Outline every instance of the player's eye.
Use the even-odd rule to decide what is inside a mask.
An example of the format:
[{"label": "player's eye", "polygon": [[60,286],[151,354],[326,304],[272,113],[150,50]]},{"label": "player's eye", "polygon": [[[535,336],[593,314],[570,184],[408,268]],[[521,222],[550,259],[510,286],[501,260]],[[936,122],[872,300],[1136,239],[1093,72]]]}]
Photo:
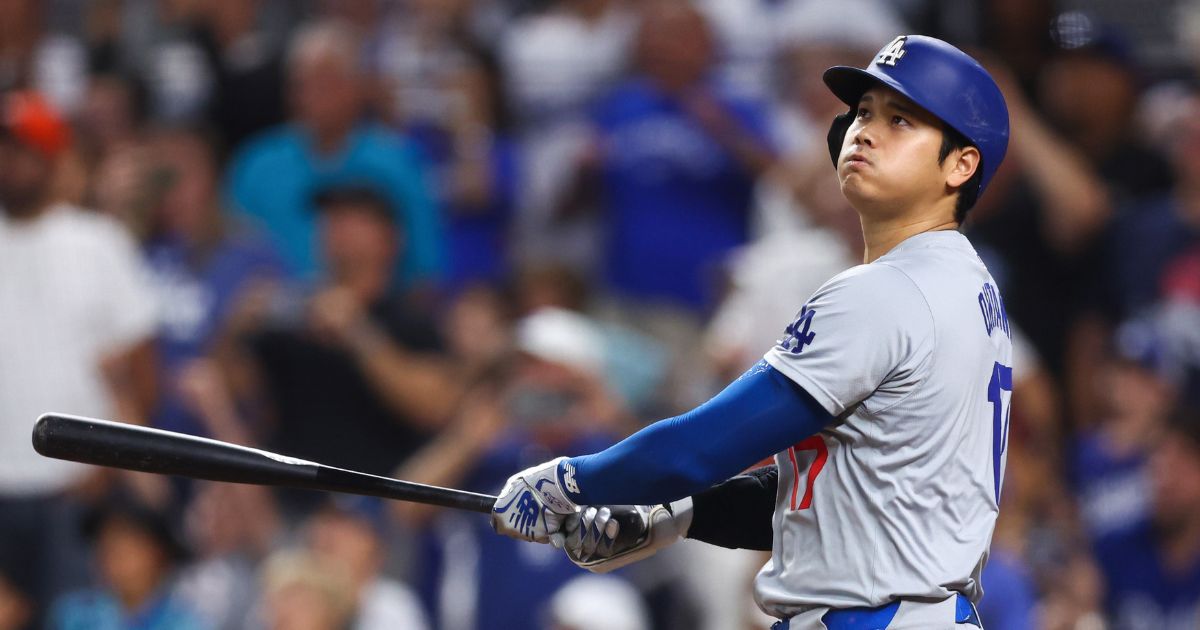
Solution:
[{"label": "player's eye", "polygon": [[896,125],[907,126],[910,124],[905,118],[899,115],[894,115],[892,118],[892,123]]},{"label": "player's eye", "polygon": [[865,118],[869,115],[869,111],[864,107],[859,107],[855,116],[860,119]]}]

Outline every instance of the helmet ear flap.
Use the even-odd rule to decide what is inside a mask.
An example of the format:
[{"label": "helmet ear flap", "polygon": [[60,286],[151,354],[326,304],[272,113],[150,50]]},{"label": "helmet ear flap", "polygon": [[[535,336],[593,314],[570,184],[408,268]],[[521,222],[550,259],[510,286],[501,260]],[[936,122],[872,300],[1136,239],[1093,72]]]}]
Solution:
[{"label": "helmet ear flap", "polygon": [[836,168],[838,161],[844,140],[844,137],[849,127],[853,123],[855,110],[851,109],[846,112],[835,116],[833,120],[827,135],[827,141],[831,159]]}]

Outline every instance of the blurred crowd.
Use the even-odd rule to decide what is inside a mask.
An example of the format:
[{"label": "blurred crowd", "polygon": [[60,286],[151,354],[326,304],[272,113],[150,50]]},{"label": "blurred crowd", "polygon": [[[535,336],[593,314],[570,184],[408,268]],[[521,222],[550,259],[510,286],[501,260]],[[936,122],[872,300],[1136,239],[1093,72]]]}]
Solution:
[{"label": "blurred crowd", "polygon": [[355,470],[494,494],[511,473],[555,455],[594,452],[650,422],[701,403],[761,357],[818,285],[862,259],[858,220],[839,193],[824,139],[831,118],[845,109],[819,80],[828,65],[862,65],[898,33],[938,35],[978,56],[1005,90],[1013,136],[1005,164],[963,227],[1000,285],[1017,348],[1006,485],[980,609],[990,630],[1197,630],[1200,620],[1200,2],[1182,0],[201,0],[0,0],[0,629],[543,630],[764,629],[772,623],[753,608],[748,585],[765,556],[686,543],[612,576],[587,575],[554,549],[494,536],[485,516],[423,506],[88,468],[35,455],[29,443],[33,421],[46,410],[102,417],[252,445]]}]

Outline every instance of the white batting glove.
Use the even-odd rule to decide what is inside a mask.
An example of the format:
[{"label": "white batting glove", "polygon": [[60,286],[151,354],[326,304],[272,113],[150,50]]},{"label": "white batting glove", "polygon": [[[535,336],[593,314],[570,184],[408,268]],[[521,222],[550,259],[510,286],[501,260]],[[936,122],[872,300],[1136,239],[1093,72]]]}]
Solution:
[{"label": "white batting glove", "polygon": [[569,558],[577,565],[595,573],[606,573],[654,555],[658,550],[667,547],[685,536],[692,520],[692,501],[690,497],[665,505],[643,506],[585,506],[576,514],[567,516],[563,527],[566,533],[565,550]]},{"label": "white batting glove", "polygon": [[568,499],[559,484],[558,475],[559,464],[567,458],[562,457],[527,469],[511,477],[497,498],[492,511],[492,526],[498,533],[520,540],[542,543],[552,543],[561,549],[566,538],[562,528],[567,516],[577,513],[579,507]]}]

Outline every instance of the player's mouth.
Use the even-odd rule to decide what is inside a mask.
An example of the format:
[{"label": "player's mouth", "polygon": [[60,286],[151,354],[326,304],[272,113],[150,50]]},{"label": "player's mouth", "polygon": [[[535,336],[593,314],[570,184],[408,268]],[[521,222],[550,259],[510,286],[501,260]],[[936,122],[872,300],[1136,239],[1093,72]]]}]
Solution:
[{"label": "player's mouth", "polygon": [[847,156],[843,161],[843,166],[850,171],[856,171],[865,169],[872,165],[871,161],[865,157],[862,153],[855,152]]},{"label": "player's mouth", "polygon": [[848,165],[853,165],[857,164],[861,166],[871,165],[871,162],[861,153],[853,153],[845,158],[844,163]]}]

